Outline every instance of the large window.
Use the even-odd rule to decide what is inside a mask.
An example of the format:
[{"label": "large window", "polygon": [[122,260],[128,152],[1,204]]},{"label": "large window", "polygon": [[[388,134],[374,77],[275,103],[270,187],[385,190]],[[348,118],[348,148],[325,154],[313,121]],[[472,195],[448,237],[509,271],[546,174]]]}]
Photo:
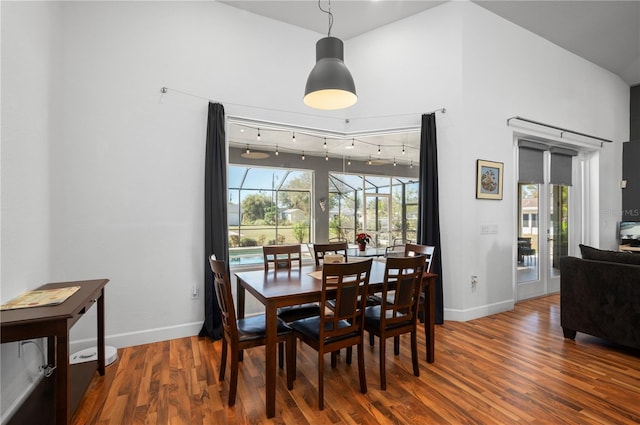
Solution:
[{"label": "large window", "polygon": [[416,236],[418,209],[418,182],[412,179],[396,177],[346,174],[342,173],[329,173],[329,228],[330,240],[343,240],[354,243],[356,233],[364,231],[372,235],[374,246],[383,247],[391,245],[395,241],[416,240]]},{"label": "large window", "polygon": [[278,168],[265,168],[229,165],[229,183],[228,218],[230,258],[231,265],[256,264],[263,262],[261,246],[277,244],[309,243],[311,234],[311,204],[312,172],[305,170],[289,170]]}]

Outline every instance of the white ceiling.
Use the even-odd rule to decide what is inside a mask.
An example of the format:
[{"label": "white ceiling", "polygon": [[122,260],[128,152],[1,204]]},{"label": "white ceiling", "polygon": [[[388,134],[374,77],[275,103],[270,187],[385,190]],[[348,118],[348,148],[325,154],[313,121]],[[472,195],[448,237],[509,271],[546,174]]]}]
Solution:
[{"label": "white ceiling", "polygon": [[[640,83],[640,0],[568,1],[536,1],[520,0],[506,1],[474,0],[476,4],[616,74],[631,86]],[[332,0],[331,7],[334,19],[331,35],[346,40],[412,15],[440,5],[447,1],[421,0]],[[230,0],[221,2],[259,15],[294,25],[326,35],[328,30],[328,16],[320,11],[316,0]],[[328,155],[334,157],[353,154],[365,159],[370,156],[375,160],[377,156],[378,145],[382,146],[381,157],[392,163],[394,157],[401,163],[408,164],[411,159],[418,159],[414,147],[419,146],[419,134],[405,134],[356,138],[356,150],[344,150],[349,141],[328,137]],[[306,149],[307,154],[324,154],[324,149],[318,149],[318,136],[308,136],[298,133],[296,144],[283,144],[282,132],[262,129],[260,146],[271,145],[272,153],[278,143],[280,151],[299,152]],[[243,146],[256,142],[255,131],[247,127],[243,133],[240,126],[230,125],[228,133],[232,146]],[[320,0],[324,9],[328,9],[328,0]],[[404,144],[406,154],[401,153]]]},{"label": "white ceiling", "polygon": [[[475,3],[512,22],[527,29],[556,44],[618,75],[630,85],[640,84],[640,0],[606,0],[538,1],[520,0],[506,1],[474,0]],[[423,0],[332,0],[331,7],[334,19],[331,35],[347,40],[385,25],[445,3],[447,1]],[[221,2],[253,13],[324,34],[328,31],[328,16],[318,9],[318,2],[314,0],[229,0]],[[328,9],[328,0],[320,0],[324,9]]]}]

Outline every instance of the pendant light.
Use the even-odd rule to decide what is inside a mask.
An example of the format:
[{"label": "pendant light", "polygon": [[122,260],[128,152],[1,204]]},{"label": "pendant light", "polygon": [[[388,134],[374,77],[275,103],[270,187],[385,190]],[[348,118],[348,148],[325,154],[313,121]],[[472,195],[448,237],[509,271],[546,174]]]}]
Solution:
[{"label": "pendant light", "polygon": [[313,108],[325,110],[335,110],[349,107],[356,103],[357,99],[355,85],[352,77],[344,62],[344,46],[342,40],[331,36],[331,30],[333,23],[333,16],[331,12],[331,6],[329,0],[329,10],[323,10],[319,0],[318,5],[320,10],[328,15],[329,23],[328,36],[319,40],[316,44],[316,64],[310,73],[306,83],[304,103]]}]

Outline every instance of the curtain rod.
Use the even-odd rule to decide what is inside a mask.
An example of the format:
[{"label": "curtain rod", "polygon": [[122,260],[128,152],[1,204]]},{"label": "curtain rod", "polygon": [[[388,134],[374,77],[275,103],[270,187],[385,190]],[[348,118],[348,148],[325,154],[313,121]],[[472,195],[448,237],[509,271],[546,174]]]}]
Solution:
[{"label": "curtain rod", "polygon": [[223,102],[210,99],[206,97],[175,89],[164,86],[159,90],[163,95],[171,91],[196,98],[215,103],[224,103],[235,106],[239,106],[251,108],[299,115],[315,117],[320,117],[324,119],[336,119],[348,123],[352,120],[367,119],[374,119],[404,116],[413,116],[434,113],[439,112],[446,113],[446,108],[443,107],[429,112],[391,115],[367,117],[347,118],[326,116],[322,116],[315,114],[304,113],[291,111],[282,110],[271,108],[259,107],[251,105],[240,104],[228,102]]},{"label": "curtain rod", "polygon": [[570,130],[564,128],[551,125],[524,118],[517,116],[515,116],[507,119],[507,125],[510,125],[510,120],[514,119],[546,127],[561,131],[560,138],[563,138],[563,133],[569,133],[609,143],[613,143],[612,140],[602,138]]}]

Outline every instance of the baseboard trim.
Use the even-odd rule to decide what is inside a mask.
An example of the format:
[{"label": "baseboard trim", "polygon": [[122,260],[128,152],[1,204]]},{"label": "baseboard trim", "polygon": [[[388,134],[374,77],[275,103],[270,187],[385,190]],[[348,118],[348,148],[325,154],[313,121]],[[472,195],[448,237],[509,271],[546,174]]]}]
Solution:
[{"label": "baseboard trim", "polygon": [[[179,325],[149,329],[139,331],[109,335],[105,336],[105,344],[120,348],[146,344],[168,340],[198,335],[203,325],[203,322],[195,322]],[[88,339],[78,340],[70,342],[70,352],[73,353],[80,350],[96,346],[97,337]]]},{"label": "baseboard trim", "polygon": [[475,307],[468,309],[444,309],[444,320],[459,321],[463,322],[511,310],[515,307],[515,301],[511,299],[496,303]]}]

